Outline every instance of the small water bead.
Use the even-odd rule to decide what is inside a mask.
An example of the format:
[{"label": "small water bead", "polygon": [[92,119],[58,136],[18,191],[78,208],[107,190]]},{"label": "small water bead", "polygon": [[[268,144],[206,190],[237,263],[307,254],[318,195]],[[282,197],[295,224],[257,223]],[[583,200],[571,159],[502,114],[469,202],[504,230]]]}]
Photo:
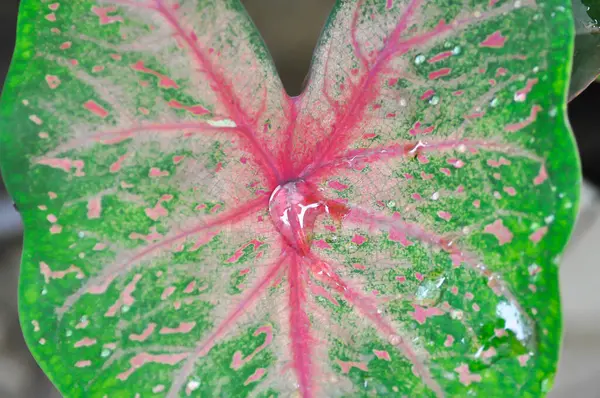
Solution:
[{"label": "small water bead", "polygon": [[101,357],[105,358],[111,355],[111,350],[107,349],[103,349],[101,352]]},{"label": "small water bead", "polygon": [[405,107],[407,106],[407,102],[406,99],[402,98],[401,100],[400,98],[400,105],[401,107]]},{"label": "small water bead", "polygon": [[493,98],[490,102],[490,106],[492,107],[496,107],[497,106],[499,102],[498,98]]},{"label": "small water bead", "polygon": [[460,46],[455,46],[452,51],[453,54],[456,55],[460,54],[462,50]]},{"label": "small water bead", "polygon": [[549,116],[553,117],[557,117],[556,116],[558,112],[557,107],[553,106],[549,111]]},{"label": "small water bead", "polygon": [[396,346],[402,343],[402,338],[398,335],[393,334],[388,337],[388,339],[389,343],[394,346]]},{"label": "small water bead", "polygon": [[419,285],[415,294],[415,302],[420,305],[425,306],[432,306],[438,303],[440,299],[442,294],[442,290],[441,288],[447,278],[441,277],[434,280],[425,280]]},{"label": "small water bead", "polygon": [[65,334],[67,337],[71,337],[73,334],[74,333],[70,330],[67,330],[65,333]]},{"label": "small water bead", "polygon": [[424,55],[420,54],[421,55],[416,56],[415,61],[414,61],[416,65],[419,65],[425,62],[426,57]]},{"label": "small water bead", "polygon": [[85,233],[81,231],[78,233],[78,237],[80,238],[84,238],[85,237]]},{"label": "small water bead", "polygon": [[47,293],[47,289],[45,288],[43,288],[41,292],[42,295],[46,295]]},{"label": "small water bead", "polygon": [[440,196],[439,192],[434,192],[431,197],[431,199],[435,201],[436,200],[438,200]]},{"label": "small water bead", "polygon": [[429,102],[431,105],[435,105],[439,104],[440,99],[439,98],[438,96],[433,96],[429,101]]},{"label": "small water bead", "polygon": [[395,207],[396,204],[395,201],[389,201],[387,204],[388,209],[389,208],[391,208]]},{"label": "small water bead", "polygon": [[186,387],[191,391],[194,391],[198,389],[200,385],[200,382],[196,380],[192,380],[188,382]]}]

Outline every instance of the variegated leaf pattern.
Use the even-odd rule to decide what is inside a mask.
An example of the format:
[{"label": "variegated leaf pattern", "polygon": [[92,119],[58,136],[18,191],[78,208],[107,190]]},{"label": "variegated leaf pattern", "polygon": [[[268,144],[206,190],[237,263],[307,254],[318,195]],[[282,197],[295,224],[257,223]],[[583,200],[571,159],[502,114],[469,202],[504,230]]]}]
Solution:
[{"label": "variegated leaf pattern", "polygon": [[232,0],[23,0],[21,7],[17,48],[2,101],[1,144],[2,172],[26,226],[20,291],[22,328],[35,358],[66,397],[138,397],[237,396],[241,397],[444,396],[541,396],[552,386],[561,334],[557,263],[575,220],[580,175],[575,146],[564,115],[573,34],[569,2],[561,0],[339,0],[319,41],[304,92],[296,98],[286,95],[265,46],[239,1]]}]

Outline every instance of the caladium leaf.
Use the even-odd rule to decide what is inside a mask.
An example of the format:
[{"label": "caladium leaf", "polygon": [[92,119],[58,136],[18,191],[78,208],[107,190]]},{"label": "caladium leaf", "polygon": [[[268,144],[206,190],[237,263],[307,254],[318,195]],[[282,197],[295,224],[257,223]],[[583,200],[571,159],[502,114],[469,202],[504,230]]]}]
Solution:
[{"label": "caladium leaf", "polygon": [[575,147],[565,119],[565,98],[572,44],[571,16],[565,0],[338,1],[319,43],[304,93],[292,99],[285,94],[264,45],[237,0],[134,0],[45,2],[24,0],[21,7],[17,48],[2,104],[2,171],[26,226],[20,292],[21,323],[32,353],[66,397],[178,396],[540,396],[552,385],[561,333],[557,264],[576,215],[580,174]]},{"label": "caladium leaf", "polygon": [[573,66],[569,91],[569,101],[578,95],[594,81],[600,73],[600,2],[597,0],[573,0],[572,5],[576,33],[575,40],[575,46],[573,60]]}]

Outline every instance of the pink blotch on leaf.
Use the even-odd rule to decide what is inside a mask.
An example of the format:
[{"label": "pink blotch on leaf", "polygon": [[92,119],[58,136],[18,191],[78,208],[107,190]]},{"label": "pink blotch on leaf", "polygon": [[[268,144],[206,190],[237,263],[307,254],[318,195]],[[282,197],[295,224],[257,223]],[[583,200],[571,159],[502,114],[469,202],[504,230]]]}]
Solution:
[{"label": "pink blotch on leaf", "polygon": [[259,381],[266,373],[266,369],[264,368],[257,368],[254,373],[247,378],[244,383],[245,386],[251,383]]},{"label": "pink blotch on leaf", "polygon": [[46,75],[45,78],[45,80],[49,87],[54,90],[55,89],[61,84],[61,81],[59,77],[54,75]]},{"label": "pink blotch on leaf", "polygon": [[96,102],[93,100],[89,100],[84,104],[84,108],[89,111],[93,114],[101,118],[106,118],[109,114],[109,112],[104,108]]},{"label": "pink blotch on leaf", "polygon": [[517,358],[521,367],[525,367],[530,358],[530,355],[528,354],[524,354],[517,357]]},{"label": "pink blotch on leaf", "polygon": [[445,347],[451,347],[453,344],[455,339],[454,338],[452,335],[447,335],[444,344]]},{"label": "pink blotch on leaf", "polygon": [[148,338],[154,331],[156,327],[156,323],[149,323],[145,329],[139,334],[130,334],[128,338],[132,341],[142,342],[148,339]]},{"label": "pink blotch on leaf", "polygon": [[163,335],[174,334],[184,334],[188,333],[196,326],[196,322],[192,321],[193,322],[180,322],[180,324],[176,327],[172,328],[168,327],[164,327],[160,329],[159,333]]},{"label": "pink blotch on leaf", "polygon": [[436,307],[425,308],[420,306],[416,304],[413,304],[414,312],[408,312],[419,324],[424,324],[428,318],[435,316],[439,316],[445,314],[442,310]]},{"label": "pink blotch on leaf", "polygon": [[475,374],[471,373],[467,364],[463,364],[454,369],[459,375],[459,380],[463,385],[468,386],[474,382],[480,382],[482,378],[479,374]]},{"label": "pink blotch on leaf", "polygon": [[102,207],[101,201],[102,199],[99,195],[98,197],[94,197],[88,200],[87,207],[87,215],[88,219],[96,219],[100,218]]},{"label": "pink blotch on leaf", "polygon": [[498,219],[492,223],[484,227],[484,233],[492,234],[496,237],[500,246],[511,242],[513,238],[513,234],[508,228],[504,226],[502,219]]},{"label": "pink blotch on leaf", "polygon": [[99,17],[99,21],[100,25],[104,25],[111,24],[117,22],[125,22],[121,16],[112,16],[107,14],[112,13],[118,10],[115,6],[101,7],[93,6],[91,10],[95,14]]},{"label": "pink blotch on leaf", "polygon": [[147,363],[156,363],[174,366],[185,359],[189,356],[189,353],[165,354],[158,354],[156,355],[143,352],[136,355],[129,361],[131,366],[127,371],[123,372],[116,376],[119,380],[123,381],[127,380],[132,373],[136,370],[140,368]]},{"label": "pink blotch on leaf", "polygon": [[548,226],[544,226],[539,228],[530,235],[529,238],[532,242],[536,243],[536,244],[540,242],[541,239],[545,236],[548,231]]},{"label": "pink blotch on leaf", "polygon": [[450,74],[452,70],[451,68],[441,68],[441,69],[431,72],[430,72],[428,76],[430,80],[434,80],[439,78],[444,77]]},{"label": "pink blotch on leaf", "polygon": [[367,239],[361,235],[355,234],[351,241],[351,242],[360,246],[361,245],[367,241]]},{"label": "pink blotch on leaf", "polygon": [[534,179],[534,185],[539,185],[546,181],[548,177],[547,171],[545,165],[542,165],[537,176]]},{"label": "pink blotch on leaf", "polygon": [[366,372],[368,368],[366,363],[360,362],[344,361],[337,359],[336,361],[337,363],[340,367],[343,374],[348,374],[352,368],[356,368]]},{"label": "pink blotch on leaf", "polygon": [[158,168],[154,167],[152,167],[149,172],[149,177],[155,178],[156,177],[161,177],[168,176],[170,172],[166,171],[162,171]]},{"label": "pink blotch on leaf", "polygon": [[74,346],[76,348],[93,346],[94,345],[98,342],[96,341],[98,340],[86,337],[85,337],[75,343]]},{"label": "pink blotch on leaf", "polygon": [[374,349],[373,352],[378,359],[381,359],[387,361],[391,361],[391,358],[388,352],[383,350],[378,350]]},{"label": "pink blotch on leaf", "polygon": [[496,48],[500,48],[504,47],[507,38],[502,35],[500,31],[496,31],[488,36],[485,40],[480,43],[480,47]]},{"label": "pink blotch on leaf", "polygon": [[79,368],[83,368],[91,366],[92,362],[89,360],[82,360],[75,363],[75,367]]},{"label": "pink blotch on leaf", "polygon": [[449,212],[443,211],[438,211],[437,214],[439,217],[446,221],[450,221],[452,217],[452,216]]},{"label": "pink blotch on leaf", "polygon": [[332,247],[325,241],[321,239],[314,241],[313,244],[316,247],[322,249],[331,249]]},{"label": "pink blotch on leaf", "polygon": [[333,180],[335,181],[329,181],[328,184],[329,187],[335,190],[340,191],[346,190],[348,187],[348,185],[346,185],[337,181]]}]

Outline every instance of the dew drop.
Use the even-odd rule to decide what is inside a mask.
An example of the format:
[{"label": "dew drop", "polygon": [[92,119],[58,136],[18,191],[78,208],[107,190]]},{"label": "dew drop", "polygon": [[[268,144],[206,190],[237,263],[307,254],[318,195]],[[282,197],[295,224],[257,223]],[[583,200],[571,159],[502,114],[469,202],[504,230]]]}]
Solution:
[{"label": "dew drop", "polygon": [[431,199],[435,201],[436,200],[438,200],[440,196],[439,192],[434,192],[431,197]]},{"label": "dew drop", "polygon": [[415,295],[415,302],[422,306],[427,306],[427,307],[436,305],[441,297],[442,293],[442,287],[446,279],[445,277],[440,277],[436,279],[427,279],[422,282],[417,288]]},{"label": "dew drop", "polygon": [[490,106],[492,107],[496,107],[498,105],[499,101],[497,98],[493,98],[490,102]]},{"label": "dew drop", "polygon": [[389,208],[391,208],[395,207],[396,204],[395,201],[389,201],[387,204],[388,209]]},{"label": "dew drop", "polygon": [[402,343],[402,338],[398,335],[393,334],[388,337],[388,339],[389,343],[394,346],[396,346]]},{"label": "dew drop", "polygon": [[406,99],[402,98],[401,100],[400,98],[400,105],[401,107],[405,107],[407,106],[407,102]]},{"label": "dew drop", "polygon": [[73,333],[71,330],[67,330],[65,333],[65,334],[67,337],[71,337]]},{"label": "dew drop", "polygon": [[516,8],[520,8],[521,6],[522,5],[520,0],[518,0],[514,2],[514,7]]},{"label": "dew drop", "polygon": [[416,55],[415,61],[414,61],[416,65],[418,65],[422,64],[425,60],[425,56],[421,54],[417,56]]},{"label": "dew drop", "polygon": [[130,307],[128,306],[123,306],[121,310],[124,313],[128,312],[130,309]]},{"label": "dew drop", "polygon": [[557,117],[556,116],[558,112],[557,107],[553,106],[549,111],[549,116],[553,117]]},{"label": "dew drop", "polygon": [[438,96],[433,96],[429,101],[429,102],[431,105],[435,105],[439,104],[440,99],[439,98]]},{"label": "dew drop", "polygon": [[103,349],[101,352],[101,357],[105,358],[111,355],[111,351],[107,349]]},{"label": "dew drop", "polygon": [[42,295],[46,295],[47,293],[47,289],[45,288],[43,288],[41,292]]},{"label": "dew drop", "polygon": [[452,51],[453,54],[456,55],[460,54],[462,50],[460,46],[455,46]]},{"label": "dew drop", "polygon": [[80,238],[84,238],[85,234],[85,233],[81,231],[78,233],[78,237]]},{"label": "dew drop", "polygon": [[188,382],[186,387],[191,391],[194,391],[198,389],[200,385],[200,382],[196,380],[192,380]]}]

